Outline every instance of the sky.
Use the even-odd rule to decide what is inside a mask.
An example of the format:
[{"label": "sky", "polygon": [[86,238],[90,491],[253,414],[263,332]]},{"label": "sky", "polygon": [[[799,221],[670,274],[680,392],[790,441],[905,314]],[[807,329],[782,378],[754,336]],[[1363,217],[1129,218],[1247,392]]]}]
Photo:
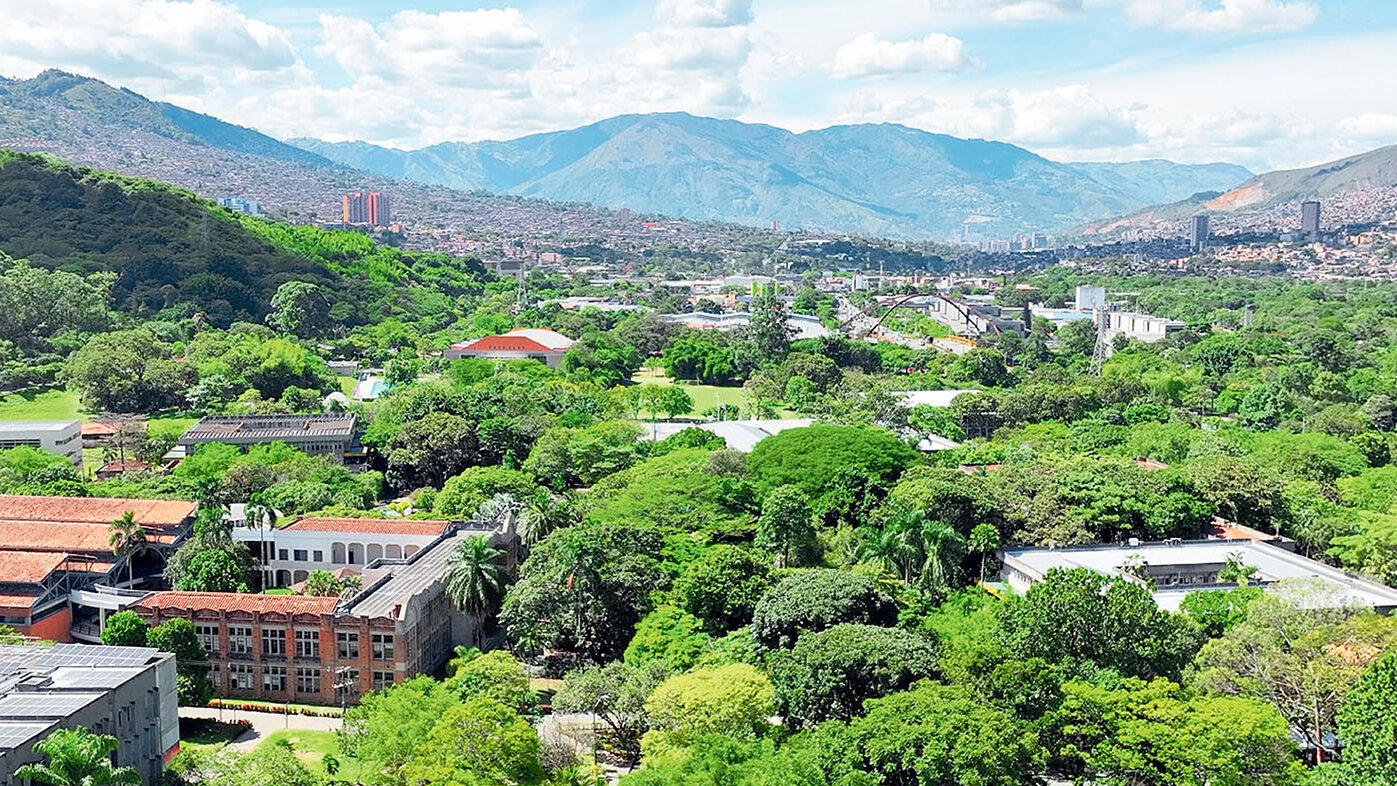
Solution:
[{"label": "sky", "polygon": [[1397,142],[1397,37],[1397,0],[521,0],[508,4],[291,0],[0,0],[0,74],[26,79],[49,67],[80,73],[284,138],[303,136],[414,148],[446,141],[497,139],[568,128],[624,113],[676,111],[776,125],[796,132],[837,124],[894,122],[935,132],[1016,143],[1056,160],[1125,160],[1160,157],[1190,163],[1229,161],[1258,171],[1309,165]]}]

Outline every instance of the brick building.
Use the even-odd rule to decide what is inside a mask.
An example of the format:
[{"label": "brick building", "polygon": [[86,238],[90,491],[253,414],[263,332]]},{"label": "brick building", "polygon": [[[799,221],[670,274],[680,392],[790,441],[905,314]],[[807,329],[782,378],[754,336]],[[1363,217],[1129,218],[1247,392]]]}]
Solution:
[{"label": "brick building", "polygon": [[514,568],[517,539],[512,529],[490,531],[454,526],[408,558],[378,560],[365,567],[362,590],[347,598],[167,591],[150,593],[129,606],[153,626],[174,618],[190,619],[210,656],[215,693],[225,697],[324,704],[353,703],[369,691],[440,669],[452,655],[456,643],[480,644],[482,620],[460,613],[447,599],[442,584],[456,550],[465,538],[484,536],[506,553],[506,566]]}]

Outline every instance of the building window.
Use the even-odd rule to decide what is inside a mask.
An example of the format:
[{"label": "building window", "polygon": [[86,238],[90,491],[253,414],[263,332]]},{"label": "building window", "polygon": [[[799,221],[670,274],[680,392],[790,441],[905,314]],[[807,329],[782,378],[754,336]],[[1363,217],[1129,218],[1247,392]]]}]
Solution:
[{"label": "building window", "polygon": [[383,634],[375,633],[371,635],[372,657],[375,660],[394,660],[395,651],[395,638],[394,634]]},{"label": "building window", "polygon": [[337,654],[339,659],[344,660],[357,660],[359,657],[359,634],[355,632],[340,631],[336,633],[337,643]]},{"label": "building window", "polygon": [[336,682],[335,686],[337,693],[351,697],[358,696],[360,692],[359,681],[360,673],[358,669],[349,668],[341,669],[336,672]]},{"label": "building window", "polygon": [[293,551],[293,560],[300,562],[304,562],[308,560],[308,551],[303,549],[298,549]]},{"label": "building window", "polygon": [[320,655],[320,636],[318,630],[309,630],[299,629],[295,631],[296,657],[304,659],[318,659]]},{"label": "building window", "polygon": [[320,691],[320,671],[316,668],[297,668],[296,685],[297,694],[318,694]]},{"label": "building window", "polygon": [[393,671],[375,670],[372,673],[372,690],[380,690],[392,686],[395,682],[395,676]]},{"label": "building window", "polygon": [[229,688],[233,690],[253,690],[253,670],[251,666],[243,664],[230,664],[228,668],[229,680]]},{"label": "building window", "polygon": [[252,628],[244,626],[228,626],[228,633],[229,644],[228,653],[232,656],[246,656],[252,653]]},{"label": "building window", "polygon": [[278,549],[278,556],[279,560],[284,561],[288,561],[288,553],[289,553],[287,549]]},{"label": "building window", "polygon": [[319,563],[324,561],[323,556],[323,550],[314,550],[313,555],[313,561]]},{"label": "building window", "polygon": [[215,693],[219,692],[222,687],[222,675],[219,665],[213,664],[210,668],[210,683]]},{"label": "building window", "polygon": [[287,677],[285,667],[279,666],[268,666],[263,669],[262,687],[264,691],[275,692],[282,693],[286,691]]},{"label": "building window", "polygon": [[219,626],[216,624],[196,624],[195,627],[196,636],[200,643],[209,654],[217,654],[220,650],[220,645]]},{"label": "building window", "polygon": [[267,656],[284,658],[286,654],[286,630],[278,628],[264,628],[261,633],[262,641],[262,656]]}]

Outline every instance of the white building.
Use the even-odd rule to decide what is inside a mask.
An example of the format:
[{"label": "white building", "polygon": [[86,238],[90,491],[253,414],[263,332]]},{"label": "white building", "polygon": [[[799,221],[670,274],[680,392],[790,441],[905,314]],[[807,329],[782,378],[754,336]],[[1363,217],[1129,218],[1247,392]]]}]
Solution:
[{"label": "white building", "polygon": [[1089,312],[1107,307],[1106,292],[1105,287],[1095,286],[1077,286],[1075,290],[1075,310]]},{"label": "white building", "polygon": [[0,421],[0,450],[24,446],[34,447],[69,458],[77,469],[82,469],[82,454],[81,423],[76,420],[35,420],[31,421]]},{"label": "white building", "polygon": [[1113,337],[1120,334],[1148,343],[1158,341],[1186,327],[1186,322],[1134,312],[1107,311],[1109,335]]},{"label": "white building", "polygon": [[377,559],[400,560],[408,558],[446,532],[450,523],[444,520],[380,519],[329,517],[304,517],[284,527],[263,530],[246,526],[235,531],[235,538],[250,544],[261,544],[261,553],[265,555],[268,580],[274,586],[286,586],[305,580],[313,570],[337,571],[343,567],[361,571]]},{"label": "white building", "polygon": [[[739,329],[749,324],[751,315],[747,312],[734,312],[718,313],[700,311],[657,315],[656,320],[679,324],[692,329],[728,331]],[[821,323],[817,317],[805,314],[787,313],[787,324],[792,330],[792,339],[820,338],[831,335],[830,330]]]},{"label": "white building", "polygon": [[449,360],[472,357],[500,360],[520,360],[533,359],[544,363],[551,368],[557,368],[566,352],[575,342],[571,339],[553,330],[544,329],[522,328],[498,335],[487,336],[473,341],[454,344],[444,352],[444,357]]},{"label": "white building", "polygon": [[1397,607],[1397,589],[1348,574],[1334,567],[1300,556],[1278,545],[1247,539],[1215,539],[1211,540],[1094,545],[1060,548],[1032,548],[1004,550],[1001,579],[1022,594],[1054,568],[1086,568],[1104,575],[1139,582],[1133,571],[1143,570],[1153,583],[1152,595],[1161,609],[1176,610],[1191,591],[1231,589],[1237,584],[1219,579],[1219,573],[1232,559],[1256,570],[1249,583],[1268,589],[1283,581],[1308,580],[1329,590],[1315,598],[1326,606],[1359,605],[1385,613]]}]

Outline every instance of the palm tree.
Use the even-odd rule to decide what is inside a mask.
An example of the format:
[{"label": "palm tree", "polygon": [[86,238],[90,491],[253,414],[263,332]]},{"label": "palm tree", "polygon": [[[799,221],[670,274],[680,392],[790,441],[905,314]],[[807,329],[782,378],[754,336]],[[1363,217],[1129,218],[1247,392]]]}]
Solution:
[{"label": "palm tree", "polygon": [[956,568],[965,542],[952,526],[944,522],[933,520],[929,520],[924,522],[917,535],[921,559],[919,570],[921,582],[926,589],[938,591],[950,585],[956,572]]},{"label": "palm tree", "polygon": [[57,729],[33,746],[33,750],[47,757],[47,764],[25,764],[15,771],[16,778],[50,786],[140,786],[142,781],[136,770],[130,767],[114,767],[110,756],[118,748],[118,739],[109,735],[98,735],[79,727],[72,729]]},{"label": "palm tree", "polygon": [[475,536],[464,539],[458,546],[444,578],[446,596],[459,610],[481,618],[491,612],[498,601],[503,589],[506,573],[505,568],[498,561],[505,553],[491,546],[485,536]]},{"label": "palm tree", "polygon": [[481,503],[472,517],[472,522],[478,526],[489,529],[503,529],[508,530],[516,521],[524,506],[509,493],[501,492]]},{"label": "palm tree", "polygon": [[574,499],[569,495],[557,496],[545,489],[539,489],[520,512],[517,525],[520,538],[524,545],[529,546],[539,542],[553,532],[578,522],[578,511]]},{"label": "palm tree", "polygon": [[265,582],[265,577],[268,571],[268,543],[265,536],[266,529],[275,523],[277,516],[276,512],[266,500],[260,494],[253,494],[245,506],[244,518],[246,525],[256,527],[259,533],[261,567]]},{"label": "palm tree", "polygon": [[998,530],[993,526],[987,523],[981,523],[972,528],[967,544],[970,549],[981,554],[979,581],[980,585],[984,583],[988,555],[1000,547],[1000,538]]},{"label": "palm tree", "polygon": [[134,583],[134,561],[137,556],[147,553],[150,549],[144,527],[134,520],[133,512],[128,510],[122,516],[109,525],[109,541],[115,557],[128,559],[128,583]]}]

